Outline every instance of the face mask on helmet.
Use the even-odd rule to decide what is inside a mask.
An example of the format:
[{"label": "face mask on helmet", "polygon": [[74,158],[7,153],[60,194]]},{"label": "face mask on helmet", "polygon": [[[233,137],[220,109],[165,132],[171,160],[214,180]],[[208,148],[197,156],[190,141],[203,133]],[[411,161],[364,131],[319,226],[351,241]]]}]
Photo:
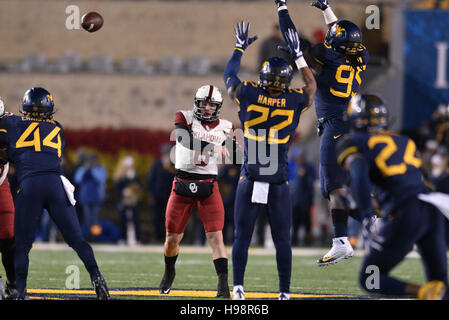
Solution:
[{"label": "face mask on helmet", "polygon": [[360,54],[363,50],[362,41],[362,34],[358,26],[351,22],[346,20],[343,20],[333,25],[328,31],[326,35],[325,42],[326,44],[332,46],[336,50],[341,53],[347,55],[352,56]]},{"label": "face mask on helmet", "polygon": [[54,104],[53,99],[50,93],[46,90],[42,88],[32,88],[26,92],[22,100],[22,104],[20,112],[25,115],[33,117],[51,119],[54,113]]},{"label": "face mask on helmet", "polygon": [[382,129],[387,129],[389,124],[388,121],[388,110],[385,106],[383,101],[378,96],[365,94],[366,95],[357,95],[350,100],[347,111],[345,114],[345,119],[348,123],[351,130],[360,131],[374,131]]},{"label": "face mask on helmet", "polygon": [[269,89],[277,91],[283,91],[287,90],[290,84],[292,77],[293,73],[293,69],[288,63],[288,62],[280,58],[274,57],[276,58],[271,58],[264,62],[260,74],[259,84],[264,90]]},{"label": "face mask on helmet", "polygon": [[201,121],[208,122],[212,122],[218,119],[223,101],[223,99],[219,89],[211,85],[207,85],[201,87],[198,89],[194,99],[194,106],[193,110],[195,118]]}]

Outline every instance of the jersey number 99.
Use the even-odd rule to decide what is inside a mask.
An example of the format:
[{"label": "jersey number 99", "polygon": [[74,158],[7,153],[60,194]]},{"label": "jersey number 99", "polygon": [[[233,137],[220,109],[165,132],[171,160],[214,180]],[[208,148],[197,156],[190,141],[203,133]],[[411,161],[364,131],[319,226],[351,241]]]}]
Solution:
[{"label": "jersey number 99", "polygon": [[[366,69],[366,66],[363,66],[362,69],[357,69],[357,73],[352,66],[348,65],[340,65],[337,69],[335,76],[335,78],[339,84],[346,85],[346,92],[335,90],[334,88],[330,88],[330,92],[335,96],[343,98],[346,98],[354,96],[357,93],[352,91],[354,76],[359,86],[362,84],[362,80],[360,76],[360,72]],[[343,77],[343,72],[345,71],[349,72],[349,75],[347,77]]]}]

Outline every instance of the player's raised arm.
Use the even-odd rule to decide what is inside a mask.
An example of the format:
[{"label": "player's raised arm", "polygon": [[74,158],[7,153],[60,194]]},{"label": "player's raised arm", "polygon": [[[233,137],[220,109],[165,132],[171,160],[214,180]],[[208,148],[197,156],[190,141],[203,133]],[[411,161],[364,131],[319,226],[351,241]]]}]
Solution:
[{"label": "player's raised arm", "polygon": [[236,42],[233,54],[230,59],[225,69],[224,74],[224,82],[229,95],[232,100],[235,101],[236,94],[236,90],[238,86],[241,82],[237,76],[240,66],[242,56],[247,47],[259,38],[257,35],[253,37],[249,37],[250,23],[246,25],[244,20],[236,24],[238,25],[234,29],[236,38]]},{"label": "player's raised arm", "polygon": [[325,21],[326,25],[327,23],[328,28],[331,28],[338,20],[338,19],[331,8],[328,3],[328,0],[317,0],[310,4],[322,10]]},{"label": "player's raised arm", "polygon": [[305,83],[305,87],[302,88],[309,98],[307,106],[312,106],[317,87],[315,79],[304,57],[301,49],[300,40],[298,34],[294,28],[290,28],[285,32],[284,37],[287,44],[286,48],[282,47],[278,48],[287,51],[291,54],[299,71],[301,72],[303,79]]},{"label": "player's raised arm", "polygon": [[[293,30],[296,34],[296,28],[289,14],[287,6],[287,0],[275,0],[277,7],[278,13],[279,23],[284,40],[288,43],[289,39],[288,40],[289,30]],[[300,49],[304,54],[303,56],[308,66],[313,70],[315,74],[320,74],[322,69],[322,65],[316,61],[310,51],[310,47],[305,48],[304,41],[299,41],[301,40],[298,35],[298,40],[300,45]]]}]

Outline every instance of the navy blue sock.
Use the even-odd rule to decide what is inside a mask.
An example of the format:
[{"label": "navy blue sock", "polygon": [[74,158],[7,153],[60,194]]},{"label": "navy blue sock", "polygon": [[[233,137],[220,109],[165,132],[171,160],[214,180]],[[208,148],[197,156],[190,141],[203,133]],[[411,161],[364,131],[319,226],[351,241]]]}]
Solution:
[{"label": "navy blue sock", "polygon": [[291,272],[292,266],[292,255],[290,241],[288,240],[286,241],[279,241],[274,243],[276,250],[276,257],[278,273],[279,281],[279,288],[280,292],[289,293],[290,291]]},{"label": "navy blue sock", "polygon": [[248,257],[248,250],[250,243],[250,239],[249,241],[236,239],[234,242],[232,252],[233,277],[233,282],[234,286],[239,285],[244,285],[244,275]]},{"label": "navy blue sock", "polygon": [[348,215],[352,217],[354,219],[361,223],[362,221],[362,217],[359,210],[357,209],[348,209],[347,212],[348,210]]},{"label": "navy blue sock", "polygon": [[334,231],[334,238],[343,237],[347,237],[348,233],[348,214],[346,210],[344,209],[332,209],[331,212],[332,219]]},{"label": "navy blue sock", "polygon": [[215,268],[217,275],[224,274],[228,274],[228,259],[223,257],[222,258],[218,258],[214,260],[213,260]]},{"label": "navy blue sock", "polygon": [[20,245],[16,247],[14,258],[14,261],[16,277],[16,288],[20,293],[24,293],[26,288],[28,271],[29,265],[29,260],[28,255],[31,247],[25,246],[20,246]]},{"label": "navy blue sock", "polygon": [[75,238],[70,238],[66,240],[67,244],[75,250],[90,275],[92,280],[100,274],[98,266],[92,249],[89,243],[81,237],[73,237]]},{"label": "navy blue sock", "polygon": [[6,273],[7,279],[10,284],[14,284],[16,280],[14,266],[14,255],[15,243],[14,238],[9,238],[11,239],[0,239],[0,250],[2,263],[4,267]]}]

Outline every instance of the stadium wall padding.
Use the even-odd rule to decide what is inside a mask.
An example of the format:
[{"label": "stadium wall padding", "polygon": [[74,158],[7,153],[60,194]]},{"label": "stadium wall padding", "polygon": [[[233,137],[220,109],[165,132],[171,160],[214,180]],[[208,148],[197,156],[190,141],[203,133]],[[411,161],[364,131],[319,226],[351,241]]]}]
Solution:
[{"label": "stadium wall padding", "polygon": [[[449,34],[448,29],[449,15],[449,11],[445,10],[406,10],[404,14],[404,22],[405,26],[404,37],[404,79],[403,120],[402,124],[404,130],[416,129],[423,120],[430,119],[433,112],[440,105],[448,105],[449,101]],[[445,73],[444,81],[436,80],[444,74]],[[440,68],[440,76],[436,70]]]}]

